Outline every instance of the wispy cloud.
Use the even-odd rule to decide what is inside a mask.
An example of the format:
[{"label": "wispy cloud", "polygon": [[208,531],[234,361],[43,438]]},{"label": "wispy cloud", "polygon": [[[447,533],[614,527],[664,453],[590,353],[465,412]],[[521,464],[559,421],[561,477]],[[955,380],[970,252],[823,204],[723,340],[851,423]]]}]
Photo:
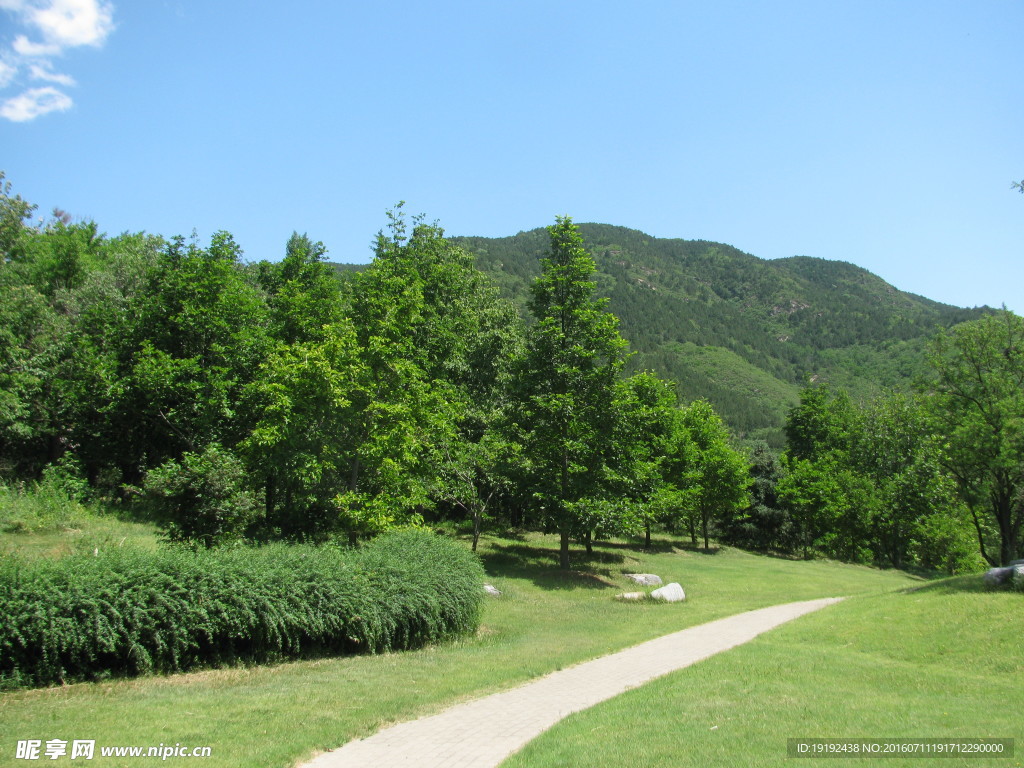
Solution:
[{"label": "wispy cloud", "polygon": [[[0,0],[0,9],[9,12],[26,31],[15,37],[8,50],[0,52],[0,89],[15,85],[24,79],[47,82],[64,87],[75,86],[72,76],[54,71],[52,60],[71,48],[86,46],[100,47],[114,28],[112,4],[104,0]],[[50,112],[68,110],[73,104],[71,97],[56,87],[27,88],[22,81],[23,92],[0,103],[0,117],[19,122],[31,120]]]},{"label": "wispy cloud", "polygon": [[0,60],[0,88],[5,88],[14,78],[17,73],[17,67]]},{"label": "wispy cloud", "polygon": [[51,86],[29,89],[14,97],[7,99],[0,107],[0,116],[14,122],[25,122],[54,111],[65,111],[72,106],[72,99],[64,93]]},{"label": "wispy cloud", "polygon": [[65,74],[55,73],[50,70],[46,64],[32,64],[29,69],[30,79],[51,82],[69,87],[76,85],[74,78]]}]

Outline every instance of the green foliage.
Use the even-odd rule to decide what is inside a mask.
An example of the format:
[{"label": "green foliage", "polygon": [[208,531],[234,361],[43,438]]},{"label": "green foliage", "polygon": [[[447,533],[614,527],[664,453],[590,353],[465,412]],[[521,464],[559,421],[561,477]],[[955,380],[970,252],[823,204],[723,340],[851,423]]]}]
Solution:
[{"label": "green foliage", "polygon": [[765,442],[754,445],[750,460],[750,504],[743,510],[721,522],[721,537],[727,543],[745,548],[764,551],[793,552],[797,544],[795,527],[788,510],[779,502],[778,485],[783,475],[783,469],[778,457]]},{"label": "green foliage", "polygon": [[266,524],[272,531],[289,538],[318,538],[340,528],[340,510],[334,500],[349,490],[352,465],[358,460],[360,416],[359,406],[367,404],[363,391],[366,372],[360,360],[354,330],[349,322],[326,327],[320,342],[279,347],[265,363],[258,381],[251,386],[247,397],[258,416],[253,431],[240,445],[253,478],[265,489]]},{"label": "green foliage", "polygon": [[570,535],[581,527],[578,513],[588,499],[599,500],[605,497],[603,469],[612,440],[617,382],[625,364],[627,342],[617,333],[618,319],[604,308],[607,302],[595,298],[594,263],[583,247],[582,238],[569,217],[560,217],[550,229],[550,254],[543,261],[542,273],[533,284],[530,308],[537,322],[528,329],[526,351],[518,377],[520,407],[515,416],[532,476],[534,500],[562,539],[561,566],[568,569],[568,543]]},{"label": "green foliage", "polygon": [[338,322],[344,313],[340,283],[335,276],[334,271],[325,261],[326,247],[320,242],[312,242],[308,236],[293,233],[287,244],[285,258],[278,264],[263,263],[257,267],[258,281],[267,292],[273,336],[287,344],[305,343],[320,339],[325,329]]},{"label": "green foliage", "polygon": [[482,573],[478,560],[458,545],[423,531],[405,531],[382,537],[361,550],[275,544],[259,549],[237,548],[193,551],[178,548],[146,553],[118,548],[55,560],[24,561],[11,556],[0,559],[0,609],[6,619],[0,627],[0,680],[5,685],[48,685],[115,675],[181,671],[198,667],[272,661],[316,654],[373,653],[414,647],[473,631],[479,619]]},{"label": "green foliage", "polygon": [[682,509],[689,509],[692,499],[691,477],[675,472],[681,456],[691,445],[686,434],[681,430],[674,385],[648,373],[638,373],[621,382],[612,405],[616,418],[613,425],[612,453],[609,457],[608,482],[614,501],[612,509],[619,514],[603,526],[590,526],[603,533],[631,532],[642,526],[649,546],[652,525],[659,523],[671,525]]},{"label": "green foliage", "polygon": [[956,480],[961,497],[969,509],[975,524],[983,556],[994,565],[1008,563],[1022,555],[1024,523],[1024,319],[1005,309],[997,314],[963,324],[936,337],[931,348],[931,362],[936,374],[930,401],[936,429],[946,442],[946,465]]},{"label": "green foliage", "polygon": [[846,392],[819,386],[805,389],[799,405],[792,410],[786,429],[791,444],[783,458],[784,474],[777,487],[779,501],[792,518],[797,541],[806,556],[816,551],[838,558],[903,567],[914,562],[925,567],[941,567],[952,573],[966,569],[974,560],[965,550],[966,535],[964,510],[957,500],[952,476],[946,471],[947,454],[941,440],[934,435],[923,399],[895,394],[866,406],[855,406]]},{"label": "green foliage", "polygon": [[243,389],[253,380],[270,348],[267,311],[260,293],[247,282],[240,262],[241,250],[228,233],[217,232],[206,250],[177,240],[167,248],[149,277],[149,286],[136,297],[137,320],[134,326],[134,345],[124,369],[127,384],[114,408],[145,423],[148,429],[142,444],[132,447],[155,464],[189,451],[196,452],[208,443],[237,444],[250,425],[249,415],[237,408]]},{"label": "green foliage", "polygon": [[695,517],[691,518],[691,533],[699,521],[705,548],[709,547],[710,531],[714,525],[725,527],[750,501],[748,489],[752,481],[749,474],[750,464],[742,453],[733,448],[728,429],[707,400],[697,400],[682,411],[682,426],[693,446],[688,467],[694,488],[693,509]]},{"label": "green foliage", "polygon": [[246,486],[246,478],[242,462],[229,451],[217,444],[210,444],[200,453],[186,452],[180,461],[170,460],[147,473],[144,487],[156,510],[156,517],[164,526],[171,541],[199,543],[208,548],[240,539],[259,512],[259,502]]}]

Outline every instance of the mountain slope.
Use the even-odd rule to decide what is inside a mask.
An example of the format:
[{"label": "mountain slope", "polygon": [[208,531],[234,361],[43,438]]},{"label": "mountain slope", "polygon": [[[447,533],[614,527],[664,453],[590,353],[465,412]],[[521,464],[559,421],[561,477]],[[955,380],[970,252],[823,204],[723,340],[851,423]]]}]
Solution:
[{"label": "mountain slope", "polygon": [[[854,396],[869,397],[884,390],[909,388],[914,378],[925,372],[924,349],[935,330],[973,318],[983,311],[956,308],[900,291],[866,270],[852,264],[802,256],[768,261],[716,242],[654,238],[636,230],[603,224],[580,224],[581,235],[597,264],[598,293],[610,298],[609,309],[621,319],[621,330],[636,353],[630,364],[636,369],[648,369],[678,382],[682,401],[706,396],[740,435],[763,438],[780,447],[785,416],[806,380],[827,380],[850,389]],[[479,267],[492,276],[503,292],[525,311],[531,281],[540,273],[540,259],[548,253],[549,239],[546,229],[540,228],[505,238],[450,237],[476,256]]]}]

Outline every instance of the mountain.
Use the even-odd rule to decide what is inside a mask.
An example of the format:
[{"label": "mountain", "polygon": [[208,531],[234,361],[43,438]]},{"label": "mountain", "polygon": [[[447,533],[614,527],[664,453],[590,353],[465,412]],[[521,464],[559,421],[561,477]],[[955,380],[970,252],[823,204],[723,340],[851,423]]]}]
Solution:
[{"label": "mountain", "polygon": [[[975,318],[987,309],[961,309],[900,291],[866,270],[852,264],[802,256],[773,260],[761,259],[724,244],[698,240],[656,238],[628,228],[601,224],[580,224],[580,232],[597,265],[598,290],[621,321],[620,330],[631,343],[633,369],[648,369],[677,382],[683,402],[706,396],[740,436],[765,439],[780,448],[785,417],[806,381],[826,380],[850,390],[854,397],[869,397],[890,389],[908,389],[926,370],[925,347],[937,329]],[[545,227],[503,238],[449,237],[476,256],[479,267],[492,276],[503,292],[525,311],[530,282],[540,273],[540,259],[548,253],[549,239]]]}]

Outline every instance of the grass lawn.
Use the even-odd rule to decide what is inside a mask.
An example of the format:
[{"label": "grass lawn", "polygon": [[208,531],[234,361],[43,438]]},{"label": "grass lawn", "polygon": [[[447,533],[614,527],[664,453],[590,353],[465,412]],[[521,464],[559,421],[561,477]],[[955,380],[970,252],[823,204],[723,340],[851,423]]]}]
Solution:
[{"label": "grass lawn", "polygon": [[154,526],[121,519],[115,514],[70,501],[64,493],[50,486],[44,485],[29,491],[14,489],[0,484],[0,555],[6,552],[15,552],[28,556],[57,557],[75,552],[90,551],[100,547],[121,546],[127,545],[149,548],[157,547],[158,535]]},{"label": "grass lawn", "polygon": [[[865,766],[1021,766],[1024,762],[1024,723],[1019,706],[1024,663],[1024,594],[982,591],[977,577],[953,579],[917,589],[856,597],[786,625],[728,653],[712,658],[565,719],[503,764],[503,768],[530,768],[602,766],[781,766],[786,765]],[[1015,739],[1014,759],[984,757],[791,760],[786,757],[788,738]]]},{"label": "grass lawn", "polygon": [[[1001,656],[1009,679],[1020,680],[1021,647],[1009,639],[992,654],[992,641],[954,653],[963,627],[949,622],[940,591],[903,594],[896,590],[927,584],[907,574],[825,562],[802,562],[760,557],[729,549],[707,554],[686,549],[680,542],[658,541],[648,554],[622,542],[599,544],[589,559],[579,552],[570,575],[557,571],[557,538],[531,535],[519,539],[484,537],[480,553],[494,584],[505,594],[487,601],[479,634],[458,642],[402,654],[312,660],[267,667],[237,668],[0,694],[0,765],[25,765],[14,754],[19,739],[94,739],[99,746],[179,744],[213,748],[204,766],[289,766],[390,723],[441,710],[458,701],[512,686],[544,673],[686,627],[753,608],[822,596],[856,595],[860,597],[787,626],[752,644],[626,695],[631,698],[657,686],[668,686],[647,702],[644,718],[620,721],[618,713],[596,726],[619,744],[621,760],[593,742],[569,761],[546,751],[557,747],[547,736],[528,748],[542,750],[519,764],[581,765],[589,752],[602,765],[681,765],[678,748],[697,732],[708,742],[707,715],[669,703],[669,697],[696,690],[697,683],[678,675],[706,675],[711,696],[699,694],[700,707],[720,705],[716,735],[733,733],[722,717],[729,712],[734,724],[744,723],[752,684],[786,683],[793,721],[781,721],[782,754],[771,735],[756,750],[768,760],[784,759],[786,736],[848,735],[845,696],[815,711],[814,697],[837,682],[865,678],[857,709],[874,718],[888,717],[902,677],[887,680],[885,669],[921,670],[934,686],[979,655]],[[950,663],[922,665],[909,656],[877,669],[873,658],[884,659],[897,624],[916,636],[917,624],[881,621],[883,615],[901,616],[918,600],[933,640],[898,642],[894,649],[932,647],[941,636]],[[612,596],[631,587],[624,572],[653,572],[683,585],[689,598],[684,604],[619,603]],[[1017,620],[1020,596],[951,591],[948,599],[962,601],[965,617],[1001,611],[998,626]],[[748,662],[760,672],[706,672],[737,653],[767,653]],[[655,752],[639,757],[653,742],[648,731],[653,719],[670,733],[665,761]],[[943,736],[927,721],[909,723],[914,736]],[[780,707],[770,698],[756,704],[758,717],[770,719]],[[1002,705],[1010,717],[1014,700],[993,698],[975,719]],[[765,643],[782,644],[793,659],[777,658]],[[129,764],[97,755],[89,764]],[[853,735],[897,735],[886,730],[867,730]],[[730,765],[752,764],[735,751]],[[158,762],[143,758],[129,761],[133,765]]]}]

